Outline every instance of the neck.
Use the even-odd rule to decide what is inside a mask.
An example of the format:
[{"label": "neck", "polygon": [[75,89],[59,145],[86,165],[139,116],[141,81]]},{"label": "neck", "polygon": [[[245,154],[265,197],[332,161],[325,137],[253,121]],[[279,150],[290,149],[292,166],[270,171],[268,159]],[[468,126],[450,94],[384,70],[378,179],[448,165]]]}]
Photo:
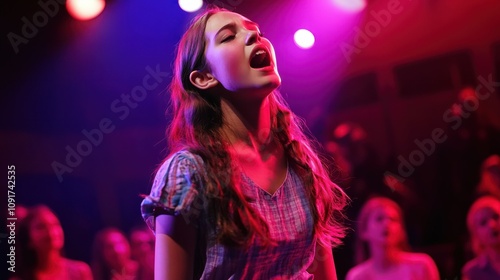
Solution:
[{"label": "neck", "polygon": [[487,248],[484,252],[484,254],[488,260],[495,270],[500,272],[500,248]]},{"label": "neck", "polygon": [[376,269],[382,270],[387,269],[396,264],[400,253],[400,250],[392,246],[384,245],[371,245],[370,247],[371,259]]},{"label": "neck", "polygon": [[49,271],[54,269],[57,268],[61,261],[63,259],[58,250],[51,250],[47,253],[38,253],[38,269],[42,271]]},{"label": "neck", "polygon": [[230,143],[235,146],[243,145],[260,151],[262,147],[266,146],[270,143],[271,119],[269,101],[268,97],[264,98],[265,99],[254,101],[248,100],[237,102],[239,101],[232,101],[230,102],[224,99],[222,101],[222,109],[224,116],[224,124],[223,131],[227,136]]}]

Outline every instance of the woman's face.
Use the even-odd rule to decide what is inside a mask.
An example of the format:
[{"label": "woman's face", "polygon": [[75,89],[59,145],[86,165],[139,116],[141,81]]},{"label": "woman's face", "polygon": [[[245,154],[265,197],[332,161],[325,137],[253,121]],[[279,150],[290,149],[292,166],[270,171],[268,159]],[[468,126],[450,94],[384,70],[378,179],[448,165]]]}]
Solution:
[{"label": "woman's face", "polygon": [[238,14],[230,12],[220,12],[213,15],[208,19],[205,31],[206,43],[205,55],[210,68],[210,72],[221,85],[226,89],[232,92],[260,92],[267,94],[278,87],[282,83],[277,70],[275,54],[273,47],[269,40],[261,36],[258,25]]},{"label": "woman's face", "polygon": [[47,252],[51,250],[62,250],[64,243],[64,235],[63,230],[58,219],[52,212],[43,210],[40,213],[38,217],[35,217],[29,227],[29,233],[31,242],[31,246],[38,252]]},{"label": "woman's face", "polygon": [[496,209],[492,207],[484,207],[486,208],[479,209],[474,216],[473,220],[474,226],[474,231],[477,238],[482,245],[487,247],[496,246],[500,246],[500,211],[499,207],[495,207]]},{"label": "woman's face", "polygon": [[491,184],[500,188],[500,164],[496,164],[489,167],[484,171],[483,172],[483,176],[487,178],[486,180]]},{"label": "woman's face", "polygon": [[397,245],[404,239],[404,231],[400,215],[398,211],[392,207],[386,205],[375,208],[373,212],[369,214],[366,227],[362,238],[369,243],[381,245]]},{"label": "woman's face", "polygon": [[104,260],[111,268],[118,269],[122,268],[130,258],[130,247],[127,239],[121,233],[117,232],[109,232],[105,237],[103,243],[103,256]]},{"label": "woman's face", "polygon": [[155,244],[154,236],[151,232],[140,230],[132,232],[130,239],[130,245],[132,257],[137,260],[148,257],[149,255],[154,254],[154,242]]}]

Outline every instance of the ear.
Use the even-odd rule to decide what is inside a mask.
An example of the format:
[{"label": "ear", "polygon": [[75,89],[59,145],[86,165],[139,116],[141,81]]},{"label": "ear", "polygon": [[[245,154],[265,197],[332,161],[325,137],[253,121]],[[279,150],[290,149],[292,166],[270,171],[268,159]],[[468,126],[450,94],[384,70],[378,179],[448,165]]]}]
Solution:
[{"label": "ear", "polygon": [[217,85],[219,82],[211,73],[207,72],[202,72],[197,70],[193,70],[190,74],[189,78],[192,84],[196,87],[203,90],[211,88]]}]

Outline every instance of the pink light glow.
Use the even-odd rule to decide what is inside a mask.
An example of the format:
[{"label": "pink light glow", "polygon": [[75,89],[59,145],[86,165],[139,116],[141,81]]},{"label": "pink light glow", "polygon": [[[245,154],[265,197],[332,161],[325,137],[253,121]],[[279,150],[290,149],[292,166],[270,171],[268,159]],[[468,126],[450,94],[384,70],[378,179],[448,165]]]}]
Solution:
[{"label": "pink light glow", "polygon": [[82,20],[83,21],[92,19],[98,16],[103,10],[105,6],[105,0],[67,0],[66,7],[68,11],[71,16],[78,20]]},{"label": "pink light glow", "polygon": [[307,49],[311,48],[314,45],[315,39],[314,35],[308,30],[304,29],[300,29],[294,33],[294,40],[295,42],[300,48]]},{"label": "pink light glow", "polygon": [[181,9],[187,12],[194,12],[200,9],[203,5],[203,1],[201,0],[179,0],[178,2]]},{"label": "pink light glow", "polygon": [[334,4],[339,8],[345,11],[355,13],[362,11],[366,6],[366,1],[364,0],[333,0]]}]

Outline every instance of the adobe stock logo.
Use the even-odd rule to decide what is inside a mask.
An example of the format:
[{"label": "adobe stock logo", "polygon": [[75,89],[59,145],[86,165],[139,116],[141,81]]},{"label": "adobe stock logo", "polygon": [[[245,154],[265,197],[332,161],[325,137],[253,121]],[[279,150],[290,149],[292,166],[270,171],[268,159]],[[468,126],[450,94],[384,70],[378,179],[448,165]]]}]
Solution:
[{"label": "adobe stock logo", "polygon": [[[386,170],[384,174],[388,178],[393,178],[386,182],[394,191],[396,184],[404,181],[415,172],[416,168],[420,166],[425,162],[426,158],[432,155],[436,151],[438,144],[444,143],[448,138],[448,136],[443,128],[437,127],[432,130],[430,137],[422,140],[417,139],[413,140],[417,148],[410,152],[407,158],[400,154],[397,158],[399,163],[397,168],[399,177]],[[482,75],[477,78],[478,84],[474,91],[474,95],[467,97],[460,105],[460,114],[454,114],[452,109],[447,109],[443,114],[443,121],[449,125],[454,130],[458,129],[463,125],[463,120],[468,118],[480,107],[480,103],[488,99],[496,90],[500,86],[500,82],[493,81],[491,73],[486,80]]]},{"label": "adobe stock logo", "polygon": [[58,13],[61,7],[59,6],[65,4],[65,0],[51,0],[45,1],[41,0],[37,2],[41,9],[33,14],[31,20],[24,16],[20,19],[23,23],[20,35],[13,32],[8,32],[7,37],[15,53],[18,54],[19,50],[19,46],[22,44],[28,44],[30,39],[34,38],[38,34],[39,28],[42,28],[47,25],[49,21],[49,17],[51,18],[55,17]]}]

